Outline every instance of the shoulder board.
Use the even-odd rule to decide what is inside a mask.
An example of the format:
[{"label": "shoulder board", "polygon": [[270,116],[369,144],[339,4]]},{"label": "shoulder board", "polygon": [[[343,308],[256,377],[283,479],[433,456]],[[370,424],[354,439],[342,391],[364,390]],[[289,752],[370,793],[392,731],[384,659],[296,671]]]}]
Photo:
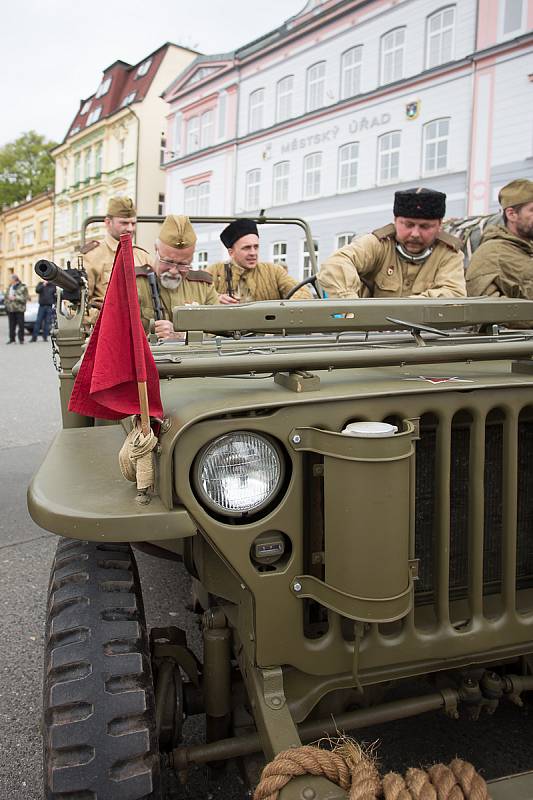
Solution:
[{"label": "shoulder board", "polygon": [[457,252],[460,252],[462,248],[462,244],[460,239],[444,231],[440,231],[437,239],[451,249]]},{"label": "shoulder board", "polygon": [[186,280],[206,283],[211,284],[213,283],[213,278],[211,274],[206,271],[202,270],[190,270],[185,277]]},{"label": "shoulder board", "polygon": [[87,254],[88,253],[97,247],[101,244],[100,241],[94,240],[92,240],[88,242],[78,251],[83,255]]},{"label": "shoulder board", "polygon": [[387,239],[395,234],[395,228],[394,224],[390,223],[378,229],[373,230],[372,233],[377,238],[381,240]]},{"label": "shoulder board", "polygon": [[147,250],[135,244],[134,246],[133,244],[133,249],[141,251],[143,253],[149,254]]},{"label": "shoulder board", "polygon": [[135,273],[136,277],[147,277],[150,273],[154,272],[153,271],[148,264],[143,266],[139,266],[135,267]]}]

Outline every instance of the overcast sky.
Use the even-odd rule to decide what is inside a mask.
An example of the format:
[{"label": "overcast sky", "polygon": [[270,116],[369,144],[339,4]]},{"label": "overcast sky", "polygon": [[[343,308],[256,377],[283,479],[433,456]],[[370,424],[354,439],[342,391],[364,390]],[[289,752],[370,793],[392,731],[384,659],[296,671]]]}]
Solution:
[{"label": "overcast sky", "polygon": [[22,133],[32,129],[52,140],[62,141],[82,99],[96,92],[104,69],[118,59],[134,65],[166,41],[182,45],[208,54],[229,51],[258,37],[277,27],[304,7],[306,0],[222,0],[79,0],[13,0],[2,5],[1,24],[3,33],[0,51],[0,146],[15,139]]}]

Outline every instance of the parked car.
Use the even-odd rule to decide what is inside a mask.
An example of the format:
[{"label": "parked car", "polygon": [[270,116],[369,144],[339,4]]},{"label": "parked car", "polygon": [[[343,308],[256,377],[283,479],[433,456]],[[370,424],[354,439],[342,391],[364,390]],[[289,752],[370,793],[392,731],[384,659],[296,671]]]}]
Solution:
[{"label": "parked car", "polygon": [[5,299],[5,294],[4,292],[0,290],[0,314],[6,314]]},{"label": "parked car", "polygon": [[39,303],[36,301],[31,301],[27,303],[26,308],[24,315],[24,326],[26,331],[32,335],[34,324],[36,320],[39,307]]}]

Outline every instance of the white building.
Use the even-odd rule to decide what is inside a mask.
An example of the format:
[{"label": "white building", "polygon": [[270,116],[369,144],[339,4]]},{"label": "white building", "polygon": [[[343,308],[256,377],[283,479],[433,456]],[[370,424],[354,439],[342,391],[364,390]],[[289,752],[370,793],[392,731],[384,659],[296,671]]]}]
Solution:
[{"label": "white building", "polygon": [[[305,218],[311,226],[319,254],[324,258],[356,233],[368,231],[390,221],[394,190],[421,184],[447,193],[447,217],[486,213],[497,208],[497,190],[510,179],[533,175],[533,0],[310,0],[299,14],[274,31],[230,54],[197,57],[163,94],[169,104],[167,157],[165,161],[167,212],[195,215],[257,215],[262,208],[268,216]],[[261,229],[262,258],[285,262],[294,276],[306,275],[308,267],[302,231],[276,226]],[[224,254],[216,233],[201,232],[198,247],[200,264],[217,260]]]}]

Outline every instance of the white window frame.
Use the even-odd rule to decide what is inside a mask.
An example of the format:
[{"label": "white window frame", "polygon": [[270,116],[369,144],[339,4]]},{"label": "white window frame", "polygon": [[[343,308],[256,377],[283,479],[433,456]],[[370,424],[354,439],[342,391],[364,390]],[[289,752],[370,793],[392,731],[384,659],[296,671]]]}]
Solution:
[{"label": "white window frame", "polygon": [[73,170],[74,184],[78,184],[81,179],[81,156],[80,151],[74,155],[74,168]]},{"label": "white window frame", "polygon": [[347,50],[341,54],[341,75],[340,79],[341,91],[340,99],[346,99],[355,96],[361,92],[361,78],[363,49],[363,45],[357,45]]},{"label": "white window frame", "polygon": [[197,185],[197,205],[196,214],[199,216],[208,216],[209,212],[210,194],[210,183],[208,180]]},{"label": "white window frame", "polygon": [[33,225],[28,225],[22,228],[22,244],[24,247],[31,246],[35,243],[35,230]]},{"label": "white window frame", "polygon": [[306,72],[306,111],[310,112],[324,107],[325,101],[326,67],[326,61],[322,60],[310,66]]},{"label": "white window frame", "polygon": [[303,199],[309,199],[319,197],[321,192],[322,179],[322,152],[319,151],[311,153],[304,157],[303,168]]},{"label": "white window frame", "polygon": [[181,149],[181,145],[182,125],[183,121],[182,116],[180,112],[176,112],[173,122],[172,128],[173,132],[172,141],[172,152],[171,154],[174,158],[180,155]]},{"label": "white window frame", "polygon": [[336,235],[335,240],[336,244],[334,249],[338,250],[344,247],[350,243],[355,236],[355,232],[344,232]]},{"label": "white window frame", "polygon": [[192,216],[196,214],[197,203],[198,187],[197,185],[186,186],[184,192],[184,204],[183,202],[184,213],[189,216]]},{"label": "white window frame", "polygon": [[[427,123],[423,126],[423,156],[422,171],[424,176],[439,174],[448,171],[449,167],[449,149],[450,127],[450,117],[445,117],[432,120]],[[435,148],[432,158],[436,165],[432,167],[428,167],[428,150]],[[438,162],[440,158],[443,142],[445,145],[445,162],[443,166],[438,166]],[[446,133],[440,131],[446,123]],[[436,126],[435,135],[432,135],[434,126]]]},{"label": "white window frame", "polygon": [[102,171],[103,155],[103,145],[104,144],[100,143],[95,146],[95,156],[94,161],[95,175],[97,176],[101,175]]},{"label": "white window frame", "polygon": [[200,146],[202,149],[210,146],[214,143],[214,118],[213,109],[208,110],[203,112],[200,117]]},{"label": "white window frame", "polygon": [[81,219],[84,220],[88,217],[89,217],[89,196],[86,196],[82,198],[81,215]]},{"label": "white window frame", "polygon": [[272,205],[278,205],[287,204],[289,201],[289,190],[290,162],[288,161],[282,161],[273,165],[273,180],[272,201]]},{"label": "white window frame", "polygon": [[246,172],[245,185],[245,208],[249,210],[252,209],[260,208],[261,171],[259,168],[255,168]]},{"label": "white window frame", "polygon": [[99,86],[95,95],[95,99],[98,99],[106,95],[111,85],[112,81],[112,77],[107,77],[109,78],[104,79]]},{"label": "white window frame", "polygon": [[259,130],[263,128],[263,117],[265,92],[264,88],[260,88],[252,92],[249,97],[248,114],[248,129],[250,133]]},{"label": "white window frame", "polygon": [[197,251],[195,261],[195,269],[202,270],[206,268],[209,263],[209,252],[206,250]]},{"label": "white window frame", "polygon": [[95,193],[92,197],[92,216],[96,216],[100,215],[101,197],[101,193]]},{"label": "white window frame", "polygon": [[89,126],[93,124],[98,121],[101,115],[102,110],[102,106],[98,106],[92,110],[88,116],[87,119],[86,125]]},{"label": "white window frame", "polygon": [[[339,147],[338,152],[338,193],[343,193],[355,191],[357,189],[359,173],[359,156],[360,144],[357,140],[356,142],[349,142]],[[343,175],[343,168],[347,167],[347,175]],[[352,177],[355,171],[355,178]],[[346,159],[345,155],[349,156]],[[355,164],[355,169],[352,168]]]},{"label": "white window frame", "polygon": [[396,81],[404,77],[405,57],[405,42],[406,26],[400,26],[386,32],[381,38],[380,45],[380,84],[383,85]]},{"label": "white window frame", "polygon": [[[302,280],[312,276],[311,263],[307,247],[307,240],[303,238],[301,249],[301,270]],[[316,256],[317,268],[317,272],[319,267],[319,240],[313,238],[313,242]]]},{"label": "white window frame", "polygon": [[521,33],[525,32],[527,20],[528,3],[527,0],[520,0],[521,4],[521,22],[519,27],[511,30],[506,31],[505,28],[506,16],[508,9],[508,4],[518,0],[502,0],[499,4],[499,39],[507,39],[514,38]]},{"label": "white window frame", "polygon": [[12,251],[12,250],[16,249],[16,244],[17,236],[16,231],[11,230],[8,234],[8,243],[7,247],[8,251]]},{"label": "white window frame", "polygon": [[[450,61],[453,59],[455,47],[455,31],[456,9],[456,5],[448,5],[438,10],[427,17],[426,24],[426,68],[429,69]],[[444,47],[443,42],[445,35],[451,31],[451,41],[449,47],[449,53],[443,52]],[[444,16],[451,11],[452,13],[452,22],[444,25]],[[437,30],[431,31],[431,25],[434,20],[440,21],[440,26]],[[437,45],[438,55],[436,59],[432,58],[432,48],[435,44],[437,40]]]},{"label": "white window frame", "polygon": [[48,242],[50,234],[50,225],[48,219],[40,220],[39,230],[40,242]]},{"label": "white window frame", "polygon": [[190,117],[187,121],[187,153],[193,153],[200,149],[200,118],[197,114],[196,116]]},{"label": "white window frame", "polygon": [[281,122],[290,119],[293,113],[294,75],[286,75],[276,83],[276,122]]},{"label": "white window frame", "polygon": [[[384,133],[378,138],[377,159],[377,185],[385,185],[397,181],[399,177],[401,141],[401,131],[395,130]],[[387,149],[383,149],[384,144],[388,138],[398,135],[398,144]],[[382,175],[382,157],[386,157],[388,161],[387,170],[387,174],[384,178]],[[391,163],[395,163],[395,168],[391,170]],[[397,154],[397,158],[393,157]]]},{"label": "white window frame", "polygon": [[124,97],[121,103],[121,107],[125,107],[129,105],[135,100],[136,94],[136,90],[134,90]]},{"label": "white window frame", "polygon": [[146,75],[152,63],[152,59],[151,57],[142,62],[140,66],[139,66],[135,75],[135,80]]},{"label": "white window frame", "polygon": [[272,250],[271,248],[272,256],[272,261],[273,263],[282,265],[285,268],[287,268],[287,241],[277,241],[272,243]]},{"label": "white window frame", "polygon": [[80,214],[80,202],[77,200],[72,203],[71,210],[71,232],[76,232],[80,230],[80,220],[79,216]]},{"label": "white window frame", "polygon": [[88,147],[84,152],[83,165],[84,179],[87,180],[92,176],[92,148]]},{"label": "white window frame", "polygon": [[92,98],[90,99],[85,101],[82,108],[80,113],[81,115],[85,115],[89,110],[92,102]]}]

